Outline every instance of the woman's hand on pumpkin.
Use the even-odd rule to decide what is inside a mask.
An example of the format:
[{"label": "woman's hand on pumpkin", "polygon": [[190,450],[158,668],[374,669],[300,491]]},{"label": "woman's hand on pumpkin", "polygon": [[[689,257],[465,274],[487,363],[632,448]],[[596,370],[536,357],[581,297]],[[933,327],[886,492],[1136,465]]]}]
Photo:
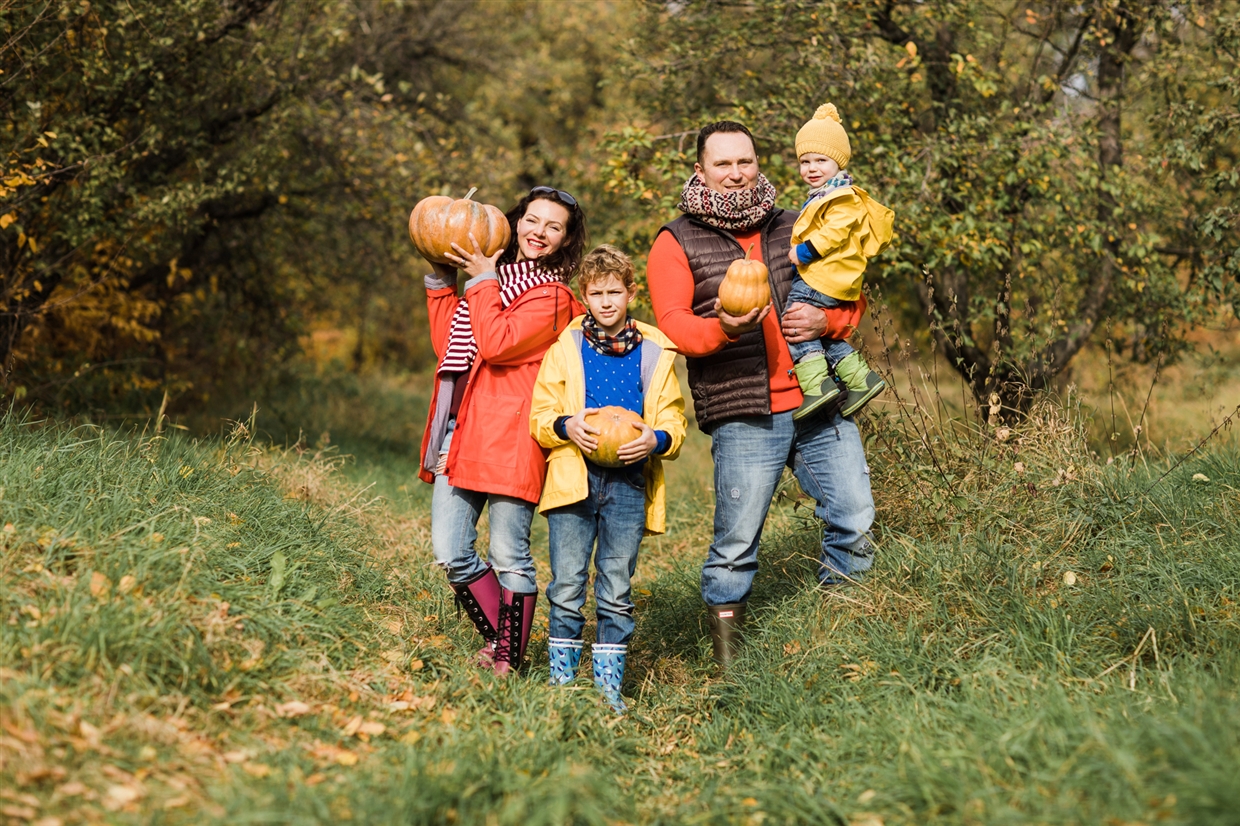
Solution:
[{"label": "woman's hand on pumpkin", "polygon": [[626,464],[632,464],[645,458],[657,448],[658,442],[656,432],[644,423],[638,424],[633,422],[632,427],[640,432],[639,436],[633,440],[619,447],[617,451],[617,457]]},{"label": "woman's hand on pumpkin", "polygon": [[565,430],[570,440],[585,453],[593,453],[598,447],[597,435],[600,431],[585,422],[585,416],[597,412],[598,408],[585,408],[569,418],[564,424]]},{"label": "woman's hand on pumpkin", "polygon": [[742,316],[732,316],[722,309],[721,301],[717,297],[713,306],[718,316],[721,328],[725,334],[731,338],[735,338],[760,326],[762,322],[772,309],[772,305],[768,304],[763,308],[751,311]]},{"label": "woman's hand on pumpkin", "polygon": [[454,242],[451,246],[454,252],[446,254],[449,260],[467,273],[471,277],[476,277],[496,270],[498,260],[502,253],[502,249],[489,257],[484,254],[474,235],[470,233],[469,238],[474,250],[470,253]]},{"label": "woman's hand on pumpkin", "polygon": [[827,328],[826,317],[822,309],[796,301],[785,310],[781,322],[781,330],[786,340],[791,343],[802,343],[820,339]]}]

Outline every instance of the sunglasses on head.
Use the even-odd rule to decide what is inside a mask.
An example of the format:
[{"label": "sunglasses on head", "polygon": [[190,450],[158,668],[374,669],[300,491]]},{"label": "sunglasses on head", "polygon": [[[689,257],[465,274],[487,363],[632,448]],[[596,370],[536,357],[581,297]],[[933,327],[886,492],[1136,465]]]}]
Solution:
[{"label": "sunglasses on head", "polygon": [[547,186],[536,186],[530,190],[530,195],[543,194],[553,194],[566,205],[570,207],[577,207],[577,200],[567,192]]}]

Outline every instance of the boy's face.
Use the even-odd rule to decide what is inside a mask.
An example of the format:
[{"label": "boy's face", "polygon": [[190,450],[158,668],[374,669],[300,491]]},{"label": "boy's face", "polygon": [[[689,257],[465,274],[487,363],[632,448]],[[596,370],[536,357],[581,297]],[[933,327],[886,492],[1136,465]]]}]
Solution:
[{"label": "boy's face", "polygon": [[610,336],[616,335],[623,329],[627,316],[627,309],[629,302],[634,296],[636,290],[628,291],[618,276],[610,275],[585,285],[583,296],[589,310],[602,332]]},{"label": "boy's face", "polygon": [[799,163],[801,178],[811,187],[816,189],[839,172],[840,168],[837,162],[827,156],[816,153],[805,153],[800,156]]}]

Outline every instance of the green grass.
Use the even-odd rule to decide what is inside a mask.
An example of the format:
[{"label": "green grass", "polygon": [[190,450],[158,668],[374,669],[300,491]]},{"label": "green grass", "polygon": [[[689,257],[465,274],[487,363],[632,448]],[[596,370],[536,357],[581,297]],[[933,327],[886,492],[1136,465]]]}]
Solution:
[{"label": "green grass", "polygon": [[[1220,444],[1154,483],[1170,462],[1095,462],[1074,416],[1046,405],[1010,435],[935,425],[915,411],[866,423],[879,516],[877,568],[864,584],[823,594],[813,588],[817,533],[794,482],[787,482],[768,522],[745,655],[726,679],[714,675],[697,581],[711,526],[709,441],[693,430],[682,458],[670,466],[669,533],[645,544],[638,574],[638,623],[625,690],[633,713],[617,720],[598,700],[587,678],[566,690],[546,689],[545,604],[540,604],[530,675],[501,683],[466,664],[477,643],[430,558],[426,487],[412,478],[425,401],[414,380],[361,382],[353,396],[313,386],[281,414],[316,434],[299,443],[279,421],[258,426],[284,448],[263,447],[239,429],[229,438],[154,437],[7,419],[0,426],[0,675],[0,804],[64,822],[373,823],[837,823],[841,824],[1232,823],[1240,799],[1240,450]],[[545,542],[535,538],[540,579],[547,581]]]}]

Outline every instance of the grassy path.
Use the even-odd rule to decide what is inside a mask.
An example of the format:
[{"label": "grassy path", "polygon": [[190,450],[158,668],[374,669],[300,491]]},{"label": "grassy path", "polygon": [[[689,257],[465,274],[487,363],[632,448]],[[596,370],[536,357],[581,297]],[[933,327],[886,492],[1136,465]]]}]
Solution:
[{"label": "grassy path", "polygon": [[[240,430],[226,441],[116,434],[7,419],[0,430],[0,817],[12,823],[775,823],[904,824],[927,823],[1232,823],[1240,800],[1240,452],[1227,447],[1188,462],[1150,490],[1160,470],[1093,464],[1074,425],[1053,411],[1005,437],[918,430],[911,420],[871,422],[871,452],[881,523],[879,568],[866,585],[825,595],[812,590],[816,531],[792,484],[783,491],[768,525],[747,655],[725,680],[713,675],[696,578],[712,522],[708,441],[694,430],[684,456],[670,467],[671,530],[644,546],[638,581],[639,619],[625,691],[633,714],[617,720],[599,703],[587,679],[563,691],[545,689],[545,601],[540,607],[530,676],[502,683],[465,665],[477,641],[430,560],[426,488],[413,480],[408,418],[418,421],[416,395],[390,388],[372,405],[316,413],[350,461],[313,449],[265,449]],[[541,582],[546,582],[545,525],[535,540]]]}]

